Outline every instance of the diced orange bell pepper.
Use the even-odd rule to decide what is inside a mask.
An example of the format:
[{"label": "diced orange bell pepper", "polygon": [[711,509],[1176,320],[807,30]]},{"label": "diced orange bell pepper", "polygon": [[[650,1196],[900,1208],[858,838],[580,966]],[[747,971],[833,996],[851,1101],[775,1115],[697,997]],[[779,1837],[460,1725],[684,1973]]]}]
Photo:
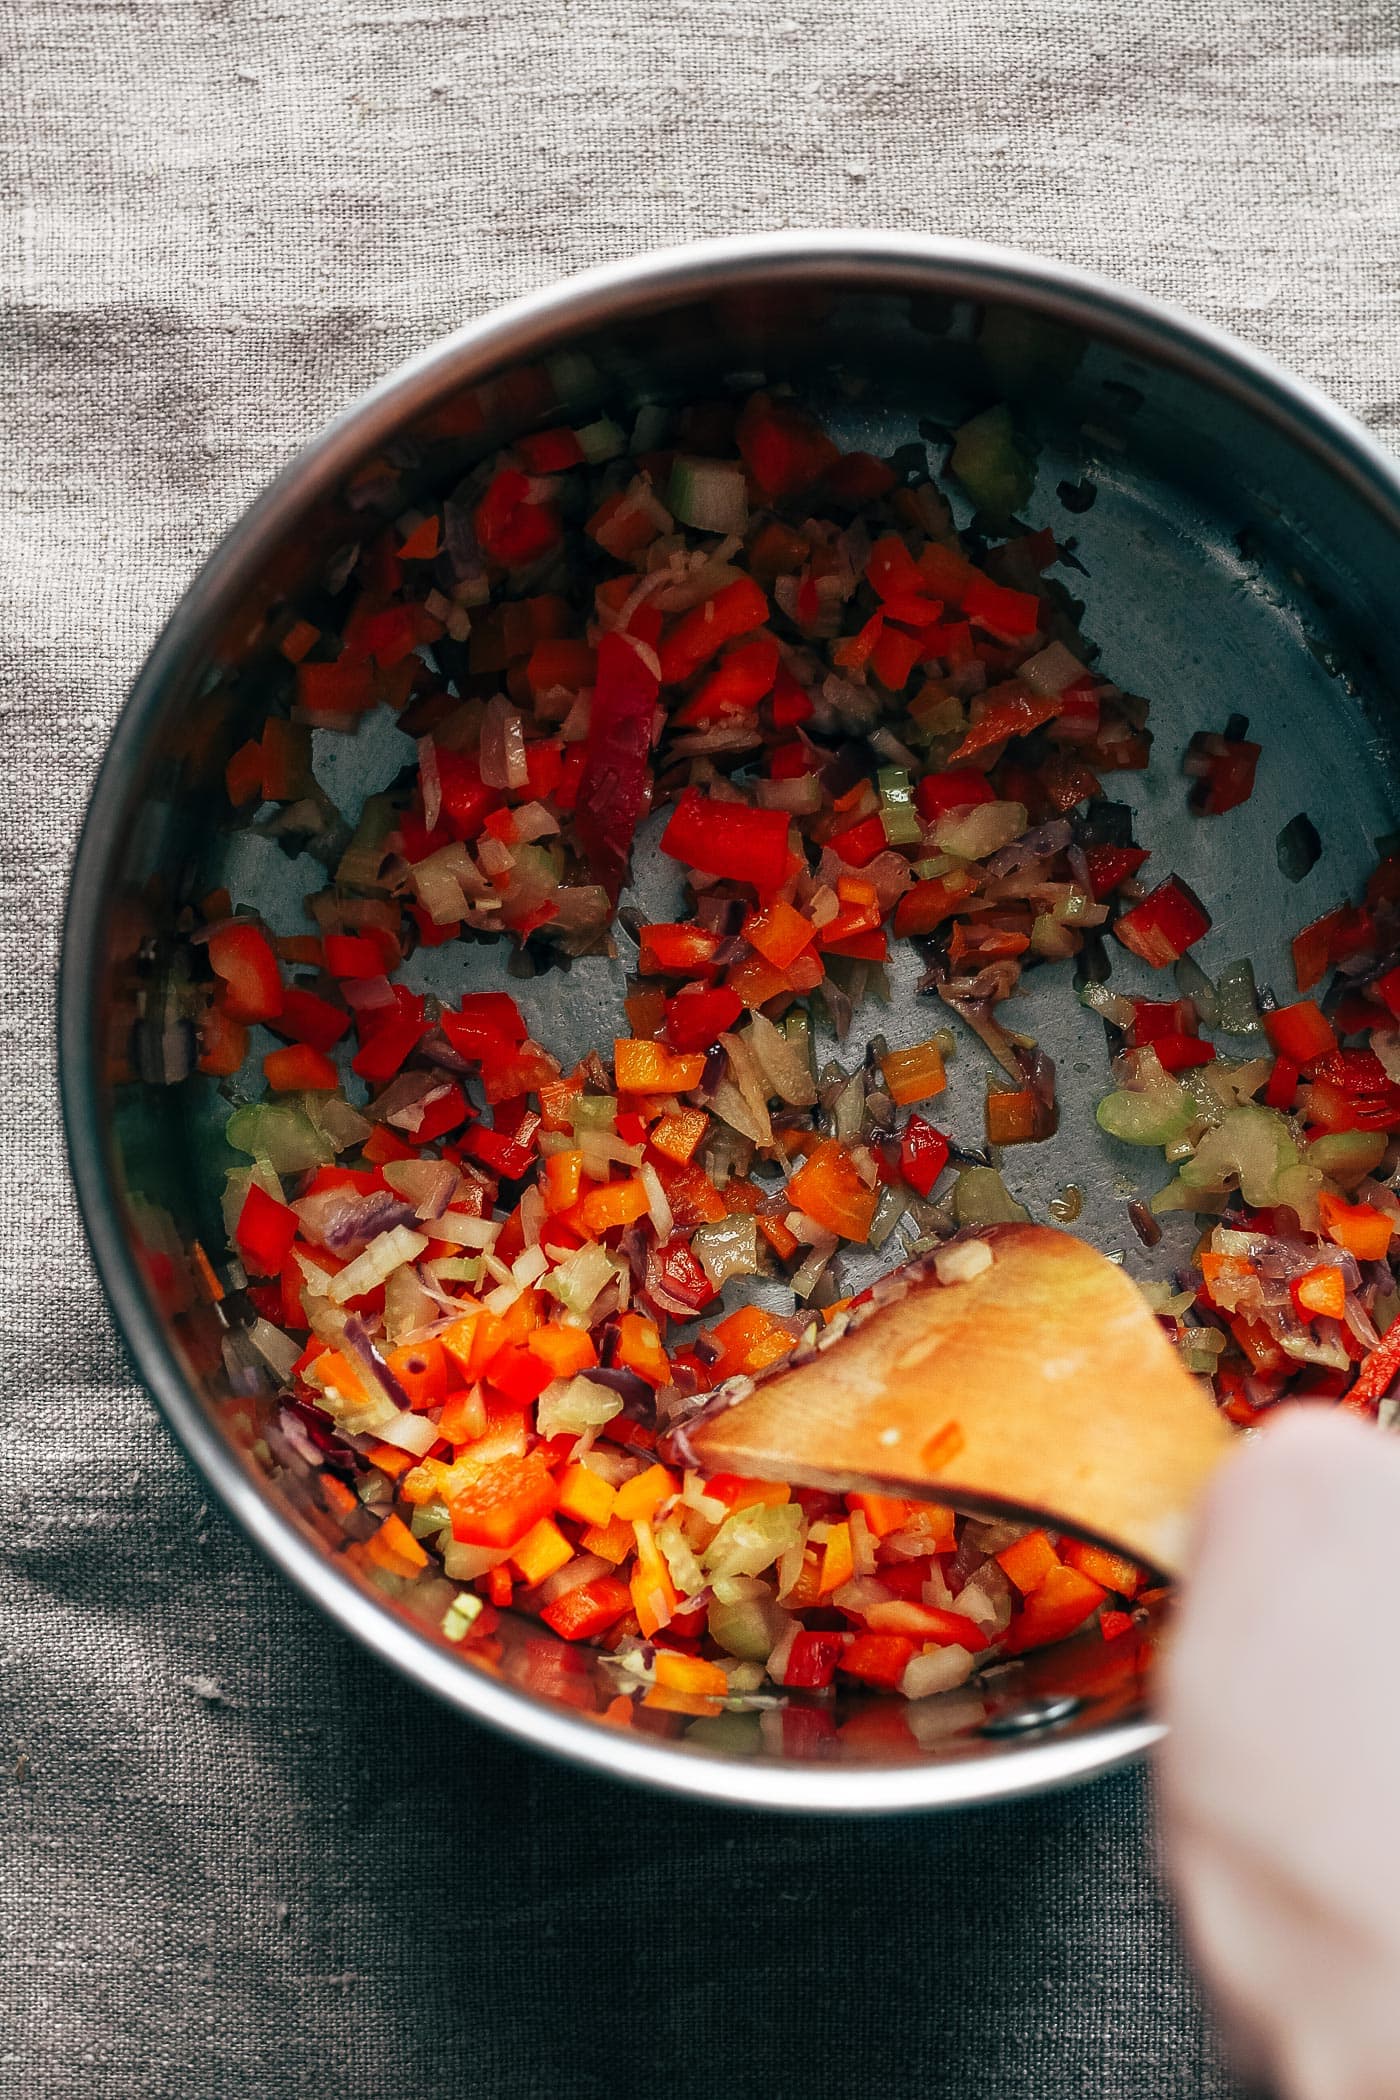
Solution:
[{"label": "diced orange bell pepper", "polygon": [[1386,1259],[1393,1230],[1390,1219],[1374,1205],[1362,1203],[1350,1204],[1324,1190],[1318,1198],[1321,1220],[1328,1237],[1348,1251],[1359,1261]]},{"label": "diced orange bell pepper", "polygon": [[632,1525],[612,1514],[605,1524],[594,1523],[581,1535],[580,1544],[583,1550],[616,1565],[624,1563],[634,1551],[635,1537]]},{"label": "diced orange bell pepper", "polygon": [[1021,1612],[1013,1619],[1004,1643],[1008,1653],[1016,1654],[1028,1648],[1065,1637],[1079,1627],[1105,1599],[1105,1589],[1078,1570],[1061,1564],[1049,1571],[1025,1599]]},{"label": "diced orange bell pepper", "polygon": [[649,1198],[646,1190],[639,1178],[632,1177],[596,1187],[583,1198],[578,1208],[584,1230],[597,1237],[613,1227],[630,1225],[645,1214],[649,1207]]},{"label": "diced orange bell pepper", "polygon": [[473,1444],[485,1435],[487,1426],[486,1408],[479,1385],[470,1385],[449,1393],[444,1401],[439,1418],[440,1435],[454,1446]]},{"label": "diced orange bell pepper", "polygon": [[727,1697],[729,1690],[728,1678],[720,1666],[702,1658],[663,1648],[657,1651],[654,1665],[656,1685],[666,1689],[702,1697]]},{"label": "diced orange bell pepper", "polygon": [[419,1411],[429,1409],[446,1399],[449,1385],[449,1367],[446,1352],[438,1340],[430,1338],[419,1343],[404,1345],[390,1352],[386,1359],[388,1367],[405,1391],[411,1407]]},{"label": "diced orange bell pepper", "polygon": [[993,1556],[1017,1589],[1025,1596],[1033,1591],[1046,1576],[1061,1564],[1053,1544],[1044,1529],[1037,1529],[1026,1534]]},{"label": "diced orange bell pepper", "polygon": [[887,1053],[880,1061],[886,1088],[896,1105],[905,1106],[933,1097],[945,1090],[947,1082],[942,1053],[936,1042],[930,1040],[907,1049]]},{"label": "diced orange bell pepper", "polygon": [[643,1636],[649,1639],[669,1623],[677,1608],[678,1598],[664,1559],[657,1546],[648,1520],[640,1517],[633,1524],[637,1553],[636,1566],[629,1585],[634,1609]]},{"label": "diced orange bell pepper", "polygon": [[665,1113],[651,1129],[649,1141],[653,1149],[678,1164],[686,1164],[691,1160],[703,1139],[710,1120],[706,1110],[695,1108]]},{"label": "diced orange bell pepper", "polygon": [[868,1531],[878,1540],[903,1528],[909,1517],[910,1511],[918,1506],[903,1498],[871,1492],[849,1493],[845,1498],[848,1509],[859,1510],[863,1517]]},{"label": "diced orange bell pepper", "polygon": [[623,1483],[618,1490],[613,1507],[614,1515],[633,1523],[640,1519],[650,1519],[661,1502],[677,1492],[679,1484],[674,1475],[658,1462]]},{"label": "diced orange bell pepper", "polygon": [[703,1053],[686,1054],[673,1052],[661,1043],[628,1038],[615,1040],[614,1071],[618,1091],[657,1094],[687,1091],[699,1085],[704,1071],[705,1058]]},{"label": "diced orange bell pepper", "polygon": [[817,931],[813,922],[781,898],[774,898],[760,910],[750,913],[743,929],[743,936],[755,950],[776,968],[784,970],[810,945]]},{"label": "diced orange bell pepper", "polygon": [[1060,1550],[1063,1561],[1105,1589],[1128,1598],[1134,1598],[1143,1581],[1141,1570],[1130,1560],[1084,1540],[1069,1538],[1062,1542]]},{"label": "diced orange bell pepper", "polygon": [[530,1335],[527,1345],[530,1353],[541,1359],[549,1368],[553,1378],[569,1378],[595,1365],[598,1359],[596,1346],[587,1330],[560,1324],[537,1327]]},{"label": "diced orange bell pepper", "polygon": [[622,1315],[618,1329],[618,1362],[621,1367],[633,1372],[655,1387],[667,1383],[670,1377],[670,1364],[656,1323],[633,1311]]},{"label": "diced orange bell pepper", "polygon": [[454,1537],[458,1542],[500,1549],[513,1549],[526,1534],[557,1505],[558,1486],[542,1459],[533,1455],[487,1465],[474,1478],[454,1489],[448,1503]]},{"label": "diced orange bell pepper", "polygon": [[848,1521],[831,1522],[824,1548],[819,1581],[819,1593],[825,1597],[852,1579],[854,1570],[851,1530]]},{"label": "diced orange bell pepper", "polygon": [[365,1545],[366,1556],[388,1572],[412,1578],[428,1565],[429,1555],[398,1516],[391,1512]]},{"label": "diced orange bell pepper", "polygon": [[583,1153],[580,1149],[570,1148],[550,1154],[544,1161],[542,1189],[546,1210],[554,1214],[570,1209],[580,1200]]},{"label": "diced orange bell pepper", "polygon": [[752,1506],[782,1506],[790,1500],[791,1490],[788,1484],[747,1478],[726,1473],[708,1476],[703,1484],[706,1497],[722,1502],[730,1512]]},{"label": "diced orange bell pepper", "polygon": [[617,1491],[608,1481],[582,1464],[575,1461],[568,1466],[560,1477],[558,1510],[563,1514],[580,1523],[592,1526],[606,1526],[613,1514]]},{"label": "diced orange bell pepper", "polygon": [[741,1307],[716,1324],[710,1337],[721,1350],[721,1356],[712,1368],[717,1382],[740,1372],[753,1374],[788,1353],[792,1346],[792,1336],[767,1309],[751,1304]]},{"label": "diced orange bell pepper", "polygon": [[545,1516],[536,1522],[512,1550],[511,1562],[527,1587],[534,1587],[556,1572],[572,1558],[573,1547],[550,1516]]},{"label": "diced orange bell pepper", "polygon": [[788,1182],[787,1193],[792,1205],[826,1229],[854,1242],[867,1241],[878,1198],[876,1189],[865,1184],[847,1150],[834,1139],[823,1142]]},{"label": "diced orange bell pepper", "polygon": [[1340,1320],[1345,1317],[1346,1291],[1343,1275],[1336,1266],[1323,1264],[1310,1269],[1292,1284],[1291,1293],[1295,1304],[1304,1318],[1327,1317]]}]

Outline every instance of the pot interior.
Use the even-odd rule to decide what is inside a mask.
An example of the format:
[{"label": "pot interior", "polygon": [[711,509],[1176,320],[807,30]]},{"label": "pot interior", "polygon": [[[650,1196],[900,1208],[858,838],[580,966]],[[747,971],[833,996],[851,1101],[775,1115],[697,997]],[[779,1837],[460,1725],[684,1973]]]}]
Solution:
[{"label": "pot interior", "polygon": [[[1023,514],[1072,548],[1066,579],[1108,676],[1151,700],[1152,768],[1114,777],[1106,791],[1131,805],[1156,878],[1178,869],[1209,905],[1215,927],[1197,952],[1207,973],[1249,956],[1260,981],[1291,997],[1290,934],[1359,887],[1395,809],[1394,533],[1362,490],[1227,372],[1125,328],[1085,293],[1066,302],[1029,277],[990,301],[936,271],[886,260],[855,269],[789,263],[732,272],[722,287],[634,281],[608,319],[564,305],[497,346],[466,342],[413,384],[381,395],[298,468],[215,558],[145,671],[99,788],[84,849],[66,960],[67,1090],[80,1181],[109,1288],[146,1376],[165,1397],[180,1382],[281,1530],[313,1540],[330,1608],[369,1578],[344,1561],[311,1477],[251,1440],[224,1370],[222,1316],[198,1291],[189,1252],[196,1239],[218,1260],[229,1084],[178,1069],[189,963],[180,914],[221,885],[283,932],[309,929],[303,901],[329,879],[321,862],[229,818],[222,769],[293,677],[277,645],[295,619],[334,622],[348,548],[426,495],[439,498],[517,431],[610,413],[627,428],[639,408],[790,384],[844,443],[885,455],[917,445],[941,467],[951,430],[969,414],[1005,399],[1038,453],[1037,491]],[[819,1759],[829,1803],[859,1805],[861,1770],[894,1766],[921,1773],[901,1798],[943,1799],[940,1771],[978,1765],[970,1791],[987,1796],[1017,1788],[1028,1742],[1076,1743],[1072,1765],[1090,1770],[1142,1744],[1150,1639],[1104,1643],[1094,1632],[921,1704],[848,1698],[818,1735],[773,1704],[721,1715],[643,1714],[656,1748],[695,1767],[672,1783],[742,1798],[745,1769]],[[1125,1206],[1158,1185],[1158,1155],[1134,1153],[1099,1132],[1092,1111],[1110,1082],[1103,1024],[1073,996],[1070,963],[1028,974],[1016,1016],[1056,1061],[1062,1111],[1058,1138],[1005,1155],[1007,1183],[1037,1217],[1072,1184],[1083,1196],[1076,1228],[1144,1275],[1172,1273],[1197,1236],[1190,1218],[1172,1218],[1151,1253],[1135,1239]],[[621,1031],[629,942],[618,953],[514,976],[507,946],[453,942],[412,958],[405,981],[446,994],[506,984],[564,1065]],[[510,1619],[495,1676],[518,1696],[492,1715],[548,1739],[540,1708],[568,1717],[568,1746],[609,1765],[614,1732],[588,1723],[617,1690],[597,1655]],[[1178,759],[1194,730],[1217,729],[1243,713],[1264,751],[1253,799],[1221,821],[1191,818]],[[414,758],[412,742],[383,709],[353,737],[315,732],[317,778],[346,820]],[[440,1632],[454,1584],[384,1580],[372,1599],[409,1664],[425,1643],[453,1659],[437,1688],[480,1711],[480,1669]],[[866,1005],[844,1045],[824,1035],[817,1056],[850,1059],[874,1030],[909,1041],[920,958],[898,942],[889,1009]],[[938,1109],[940,1125],[979,1142],[986,1055],[966,1036]],[[638,839],[631,901],[650,919],[676,916],[678,871],[654,851],[660,817]],[[1300,813],[1317,828],[1321,857],[1299,881],[1281,869],[1276,837]],[[1112,942],[1114,989],[1148,991],[1151,975]],[[844,1288],[857,1290],[890,1256],[847,1257]],[[777,1308],[792,1309],[778,1283],[756,1284]]]}]

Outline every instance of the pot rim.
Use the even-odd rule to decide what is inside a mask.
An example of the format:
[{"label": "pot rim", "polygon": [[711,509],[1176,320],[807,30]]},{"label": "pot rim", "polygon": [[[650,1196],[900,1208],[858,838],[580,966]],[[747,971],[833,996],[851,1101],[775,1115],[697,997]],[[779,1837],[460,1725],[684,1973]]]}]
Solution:
[{"label": "pot rim", "polygon": [[361,1589],[265,1498],[186,1382],[120,1226],[112,1150],[104,1126],[95,1022],[99,929],[117,852],[121,805],[166,685],[184,657],[232,606],[261,555],[364,454],[449,394],[501,366],[560,348],[580,330],[746,283],[829,281],[1022,304],[1188,375],[1273,423],[1350,487],[1400,539],[1400,466],[1356,420],[1259,351],[1172,307],[1075,267],[983,242],[913,234],[814,230],[697,241],[587,270],[496,308],[410,358],[360,396],[295,456],[224,534],[177,604],[139,671],[115,726],[91,792],[70,877],[59,983],[58,1063],[70,1165],[90,1250],[111,1309],[139,1375],[183,1448],[247,1536],[340,1628],[444,1703],[538,1749],[639,1784],[699,1799],[760,1808],[856,1814],[1012,1800],[1089,1777],[1139,1757],[1165,1733],[1156,1716],[1139,1714],[1076,1734],[947,1762],[841,1766],[703,1755],[572,1715],[473,1668]]}]

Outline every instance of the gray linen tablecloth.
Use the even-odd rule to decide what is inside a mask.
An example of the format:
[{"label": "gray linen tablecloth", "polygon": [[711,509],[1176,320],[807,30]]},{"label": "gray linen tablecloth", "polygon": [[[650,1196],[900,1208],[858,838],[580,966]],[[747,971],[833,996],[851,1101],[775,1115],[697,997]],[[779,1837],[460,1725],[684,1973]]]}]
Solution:
[{"label": "gray linen tablecloth", "polygon": [[3,490],[0,632],[5,739],[0,1245],[5,1341],[0,1516],[0,2094],[197,2100],[432,2093],[530,2100],[819,2092],[918,2100],[1221,2100],[1239,2090],[1218,2064],[1153,1880],[1140,1775],[1002,1812],[874,1827],[796,1825],[639,1797],[541,1761],[443,1714],[324,1627],[208,1505],[122,1361],[86,1258],[67,1186],[52,1067],[51,1008],[67,866],[89,781],[133,669],[197,563],[256,488],[351,394],[444,329],[564,271],[695,234],[811,223],[927,229],[1013,241],[1169,296],[1277,353],[1393,440],[1400,434],[1400,15],[1394,1],[862,0],[755,9],[727,0],[519,0],[503,8],[402,0],[3,0]]}]

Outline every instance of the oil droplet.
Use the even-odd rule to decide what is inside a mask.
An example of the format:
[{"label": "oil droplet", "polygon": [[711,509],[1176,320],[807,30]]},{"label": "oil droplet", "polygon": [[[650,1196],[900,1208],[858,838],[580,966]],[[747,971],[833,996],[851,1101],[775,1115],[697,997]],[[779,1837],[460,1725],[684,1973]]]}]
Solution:
[{"label": "oil droplet", "polygon": [[1082,1188],[1072,1183],[1066,1185],[1060,1195],[1052,1199],[1048,1205],[1049,1212],[1057,1221],[1066,1224],[1074,1222],[1079,1216],[1082,1210],[1084,1198]]}]

